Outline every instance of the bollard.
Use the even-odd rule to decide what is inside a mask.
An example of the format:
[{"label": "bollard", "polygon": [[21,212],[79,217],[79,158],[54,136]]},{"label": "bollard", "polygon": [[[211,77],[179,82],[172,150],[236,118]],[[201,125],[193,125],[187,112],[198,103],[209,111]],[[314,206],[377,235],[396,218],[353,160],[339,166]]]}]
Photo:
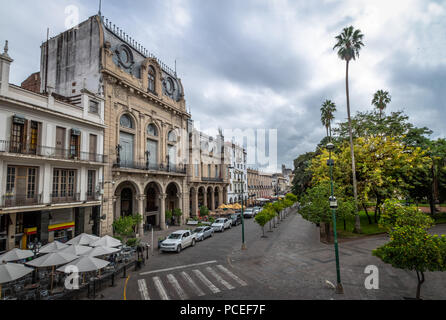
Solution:
[{"label": "bollard", "polygon": [[112,273],[111,283],[111,287],[114,287],[114,280],[115,272]]}]

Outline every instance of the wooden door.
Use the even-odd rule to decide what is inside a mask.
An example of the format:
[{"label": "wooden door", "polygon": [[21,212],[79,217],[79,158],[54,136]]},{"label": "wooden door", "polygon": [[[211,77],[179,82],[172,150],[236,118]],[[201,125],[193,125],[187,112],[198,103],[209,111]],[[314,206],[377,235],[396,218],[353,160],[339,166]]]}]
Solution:
[{"label": "wooden door", "polygon": [[89,139],[89,160],[92,161],[99,161],[99,160],[96,153],[97,153],[97,136],[92,134],[90,134]]},{"label": "wooden door", "polygon": [[65,128],[57,127],[56,128],[56,155],[60,157],[64,156],[65,150],[66,130]]}]

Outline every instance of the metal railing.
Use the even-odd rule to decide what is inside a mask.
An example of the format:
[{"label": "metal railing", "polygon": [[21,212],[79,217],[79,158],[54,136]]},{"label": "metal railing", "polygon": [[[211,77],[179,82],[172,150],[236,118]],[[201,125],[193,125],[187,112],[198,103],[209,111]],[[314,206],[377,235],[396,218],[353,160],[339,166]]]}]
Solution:
[{"label": "metal railing", "polygon": [[171,172],[175,173],[186,174],[186,170],[188,168],[184,165],[175,165],[169,164],[171,165],[155,164],[147,164],[146,162],[124,161],[119,162],[119,163],[115,161],[113,164],[113,168],[117,168],[134,169],[149,171]]},{"label": "metal railing", "polygon": [[202,181],[213,182],[223,182],[223,178],[209,177],[202,177]]},{"label": "metal railing", "polygon": [[80,202],[80,193],[73,193],[71,194],[67,193],[63,193],[59,192],[61,193],[54,193],[50,194],[50,202],[53,203],[65,203],[76,202]]},{"label": "metal railing", "polygon": [[100,193],[98,192],[86,192],[85,197],[86,201],[98,201],[100,196]]},{"label": "metal railing", "polygon": [[42,157],[69,160],[85,161],[105,163],[107,162],[106,156],[102,154],[83,152],[73,149],[65,149],[52,147],[42,146],[33,146],[29,144],[17,143],[9,141],[0,140],[0,152],[6,152],[18,154],[28,155],[32,155]]},{"label": "metal railing", "polygon": [[11,195],[6,194],[8,195],[3,195],[2,198],[1,207],[15,207],[24,206],[37,205],[42,204],[42,194],[9,194]]}]

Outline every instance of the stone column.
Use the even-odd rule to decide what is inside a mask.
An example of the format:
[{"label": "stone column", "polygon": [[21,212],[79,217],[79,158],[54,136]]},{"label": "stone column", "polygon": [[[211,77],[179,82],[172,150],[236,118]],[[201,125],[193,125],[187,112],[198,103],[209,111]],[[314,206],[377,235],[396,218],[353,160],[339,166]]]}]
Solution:
[{"label": "stone column", "polygon": [[15,237],[16,219],[16,213],[10,213],[9,216],[11,223],[8,227],[7,240],[7,250],[11,250],[14,249],[15,245]]},{"label": "stone column", "polygon": [[182,212],[184,214],[180,217],[179,224],[181,225],[183,224],[183,220],[184,216],[185,213],[183,209],[184,207],[183,202],[184,204],[183,193],[179,192],[181,193],[177,193],[178,200],[179,204],[179,208]]},{"label": "stone column", "polygon": [[212,190],[211,195],[211,205],[210,210],[214,211],[215,209],[215,192],[216,191]]},{"label": "stone column", "polygon": [[219,188],[218,200],[218,204],[221,205],[223,204],[223,188]]},{"label": "stone column", "polygon": [[161,230],[166,230],[165,215],[165,203],[166,195],[165,193],[161,193],[159,197],[160,201],[160,226]]},{"label": "stone column", "polygon": [[207,188],[206,188],[203,194],[203,205],[206,207],[208,207],[207,201],[208,197],[208,193]]},{"label": "stone column", "polygon": [[144,234],[144,228],[143,230],[144,220],[144,205],[145,195],[139,195],[137,199],[138,201],[138,215],[139,213],[142,217],[142,219],[139,225],[139,229],[138,233],[140,238],[142,238]]},{"label": "stone column", "polygon": [[49,216],[50,212],[48,211],[42,211],[39,218],[38,217],[37,226],[37,232],[39,240],[40,241],[42,245],[44,245],[48,243],[49,231],[48,233],[49,220]]},{"label": "stone column", "polygon": [[192,196],[192,211],[191,216],[195,217],[197,216],[198,206],[198,191],[197,189],[193,189],[195,190]]}]

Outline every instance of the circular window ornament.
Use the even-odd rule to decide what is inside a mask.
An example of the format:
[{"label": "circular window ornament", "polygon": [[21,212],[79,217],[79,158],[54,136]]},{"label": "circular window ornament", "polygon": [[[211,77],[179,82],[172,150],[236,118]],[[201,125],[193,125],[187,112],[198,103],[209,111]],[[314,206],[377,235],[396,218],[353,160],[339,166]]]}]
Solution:
[{"label": "circular window ornament", "polygon": [[127,115],[122,115],[120,119],[120,125],[121,127],[133,129],[133,124],[131,118]]},{"label": "circular window ornament", "polygon": [[166,93],[170,96],[172,96],[174,91],[175,85],[174,87],[174,83],[172,79],[173,78],[168,77],[164,82],[164,85]]},{"label": "circular window ornament", "polygon": [[119,63],[124,67],[126,68],[130,68],[133,64],[133,54],[130,48],[127,46],[123,44],[116,49],[116,53],[118,58]]}]

